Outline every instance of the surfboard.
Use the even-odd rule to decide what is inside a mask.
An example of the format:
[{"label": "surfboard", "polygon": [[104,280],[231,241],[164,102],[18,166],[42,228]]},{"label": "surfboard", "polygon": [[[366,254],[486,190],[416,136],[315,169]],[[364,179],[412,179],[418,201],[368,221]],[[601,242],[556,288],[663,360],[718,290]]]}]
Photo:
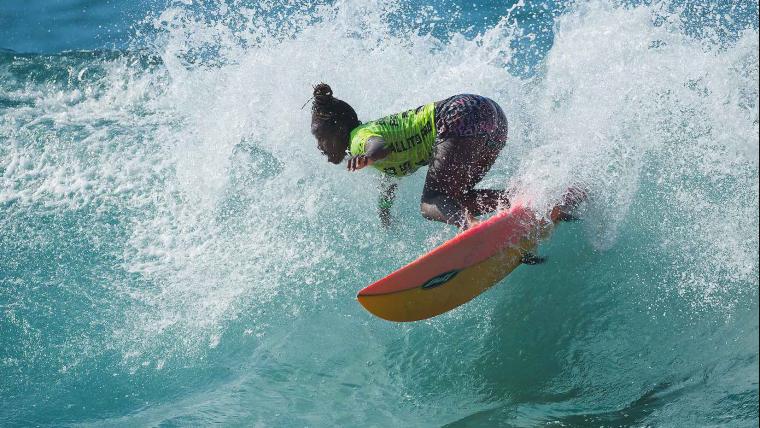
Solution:
[{"label": "surfboard", "polygon": [[503,279],[521,264],[524,254],[534,251],[540,239],[548,235],[552,224],[521,204],[514,204],[512,207],[461,233],[410,263],[359,291],[356,299],[371,313],[389,321],[406,322],[427,319],[451,310],[471,300]]}]

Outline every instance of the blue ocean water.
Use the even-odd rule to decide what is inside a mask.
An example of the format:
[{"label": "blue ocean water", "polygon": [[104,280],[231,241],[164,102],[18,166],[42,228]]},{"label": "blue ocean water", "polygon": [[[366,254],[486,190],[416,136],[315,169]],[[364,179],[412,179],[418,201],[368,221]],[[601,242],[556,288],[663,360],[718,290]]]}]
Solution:
[{"label": "blue ocean water", "polygon": [[[8,0],[0,4],[0,426],[449,426],[453,427],[614,426],[758,426],[758,2],[500,2],[359,0],[326,2]],[[483,185],[513,188],[540,209],[550,207],[568,185],[581,183],[591,194],[578,222],[562,225],[540,249],[546,264],[521,267],[500,284],[459,309],[428,321],[399,325],[371,317],[355,300],[355,291],[454,235],[451,227],[424,221],[417,211],[424,171],[401,181],[391,231],[382,230],[375,214],[375,177],[369,170],[352,175],[323,161],[309,132],[309,110],[301,107],[319,81],[325,81],[366,120],[465,91],[496,98],[510,117],[510,142]]]}]

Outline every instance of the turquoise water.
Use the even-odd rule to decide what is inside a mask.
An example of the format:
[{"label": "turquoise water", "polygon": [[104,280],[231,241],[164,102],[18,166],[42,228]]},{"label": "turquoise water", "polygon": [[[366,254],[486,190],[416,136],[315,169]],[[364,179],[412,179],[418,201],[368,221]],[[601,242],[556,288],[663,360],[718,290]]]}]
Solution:
[{"label": "turquoise water", "polygon": [[[2,2],[0,10],[0,128],[0,426],[455,426],[758,426],[758,2],[738,6],[713,2],[517,4],[367,0],[322,3],[168,2],[105,3],[74,1]],[[301,107],[317,81],[326,81],[366,119],[465,91],[490,95],[506,109],[511,124],[511,142],[483,184],[514,188],[540,209],[551,206],[570,183],[582,183],[592,195],[579,222],[562,225],[541,248],[546,264],[520,267],[508,279],[461,308],[428,321],[398,325],[372,317],[355,301],[355,291],[454,235],[452,228],[424,221],[417,211],[424,173],[401,182],[392,230],[384,232],[374,214],[374,176],[366,171],[352,175],[323,161],[309,133],[309,111]]]}]

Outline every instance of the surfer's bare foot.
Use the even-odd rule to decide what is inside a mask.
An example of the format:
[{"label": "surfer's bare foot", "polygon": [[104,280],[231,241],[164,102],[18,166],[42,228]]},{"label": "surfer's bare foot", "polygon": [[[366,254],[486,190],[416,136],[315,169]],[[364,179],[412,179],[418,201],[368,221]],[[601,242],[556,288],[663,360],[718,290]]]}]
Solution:
[{"label": "surfer's bare foot", "polygon": [[550,214],[550,218],[551,218],[553,222],[564,221],[564,222],[575,221],[579,220],[579,218],[572,214],[567,212],[560,206],[555,206]]},{"label": "surfer's bare foot", "polygon": [[579,218],[573,215],[572,211],[576,209],[580,204],[588,199],[588,192],[579,186],[573,186],[568,189],[562,197],[562,202],[553,208],[550,215],[553,222],[562,221],[572,221],[579,220]]}]

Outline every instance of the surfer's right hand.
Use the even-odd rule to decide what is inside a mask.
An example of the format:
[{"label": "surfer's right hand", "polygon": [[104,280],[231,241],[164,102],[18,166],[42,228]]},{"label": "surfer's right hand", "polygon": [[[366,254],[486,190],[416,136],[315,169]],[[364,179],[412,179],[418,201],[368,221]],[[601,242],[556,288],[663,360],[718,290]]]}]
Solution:
[{"label": "surfer's right hand", "polygon": [[349,158],[347,168],[350,171],[355,171],[364,168],[372,163],[371,159],[365,154],[360,154],[362,155],[353,156]]}]

